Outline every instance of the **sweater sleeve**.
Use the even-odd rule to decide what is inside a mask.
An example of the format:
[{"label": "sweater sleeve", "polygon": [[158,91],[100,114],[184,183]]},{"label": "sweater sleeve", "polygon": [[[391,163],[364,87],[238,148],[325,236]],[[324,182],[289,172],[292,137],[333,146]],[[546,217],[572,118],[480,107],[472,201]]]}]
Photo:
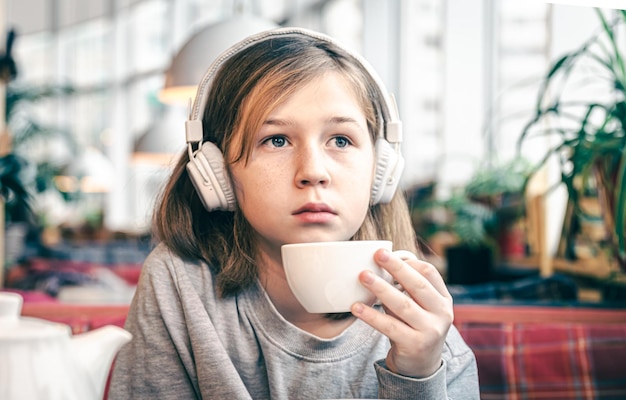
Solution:
[{"label": "sweater sleeve", "polygon": [[[151,254],[144,264],[136,293],[131,304],[125,327],[133,336],[131,342],[124,346],[116,358],[109,395],[109,399],[127,399],[184,398],[188,399],[199,398],[197,380],[192,371],[185,368],[185,359],[192,358],[188,343],[181,335],[185,322],[182,318],[182,312],[173,277],[161,259]],[[173,326],[178,326],[178,333],[174,338],[168,331]]]},{"label": "sweater sleeve", "polygon": [[380,360],[375,363],[375,367],[379,384],[379,398],[384,399],[462,399],[480,399],[476,360],[472,351],[463,340],[456,328],[452,326],[448,334],[442,356],[443,360],[440,368],[433,374],[426,378],[412,378],[396,374],[387,369],[384,360]]}]

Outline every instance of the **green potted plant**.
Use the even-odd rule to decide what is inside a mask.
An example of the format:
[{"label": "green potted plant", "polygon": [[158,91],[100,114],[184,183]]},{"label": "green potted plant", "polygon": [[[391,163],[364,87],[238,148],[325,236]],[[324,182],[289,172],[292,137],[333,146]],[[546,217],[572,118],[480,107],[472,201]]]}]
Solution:
[{"label": "green potted plant", "polygon": [[[24,163],[22,159],[11,152],[10,140],[6,126],[7,120],[5,111],[7,106],[3,98],[0,102],[0,118],[2,118],[0,125],[0,245],[0,258],[3,260],[0,263],[0,289],[4,284],[4,273],[6,246],[5,241],[6,237],[5,232],[6,204],[17,204],[21,210],[29,210],[28,197],[28,192],[22,178],[22,172]],[[6,48],[4,53],[0,55],[0,93],[5,94],[7,85],[17,74],[17,70],[15,62],[11,54],[13,44],[15,37],[15,32],[9,31],[7,35]]]},{"label": "green potted plant", "polygon": [[[551,66],[542,82],[538,95],[534,116],[524,128],[518,141],[519,151],[532,138],[549,136],[554,145],[550,147],[537,165],[537,170],[553,159],[557,160],[560,167],[560,180],[556,186],[564,183],[569,196],[567,218],[564,225],[564,234],[572,235],[567,228],[571,220],[582,213],[580,202],[591,189],[597,192],[612,254],[622,268],[626,268],[625,215],[626,207],[626,181],[625,177],[626,161],[626,66],[624,62],[623,38],[617,38],[618,30],[624,28],[626,21],[626,11],[619,10],[615,19],[610,22],[601,9],[595,9],[600,25],[599,31],[579,47],[559,58]],[[571,241],[571,236],[565,239]]]},{"label": "green potted plant", "polygon": [[[521,234],[522,243],[512,247],[509,234],[515,225],[525,214],[524,192],[532,166],[526,159],[517,158],[509,161],[480,167],[463,187],[459,188],[448,198],[441,200],[433,200],[411,201],[417,234],[433,244],[435,252],[445,254],[448,282],[468,284],[490,281],[493,267],[502,260],[511,256],[509,250],[515,247],[518,251],[518,256],[525,256],[525,231]],[[443,243],[432,243],[436,241]]]},{"label": "green potted plant", "polygon": [[527,183],[533,170],[532,164],[524,158],[517,157],[510,160],[478,169],[466,185],[464,191],[467,197],[488,207],[493,213],[493,221],[488,227],[487,233],[495,243],[497,252],[498,261],[526,257],[526,242],[524,222],[526,211],[526,205],[525,196]]},{"label": "green potted plant", "polygon": [[[42,208],[42,202],[50,194],[54,194],[65,202],[73,199],[60,191],[54,183],[54,177],[60,174],[61,169],[70,157],[77,152],[75,140],[69,131],[41,121],[37,118],[33,108],[37,103],[75,92],[71,87],[62,85],[37,85],[9,82],[6,87],[5,117],[7,122],[8,131],[7,135],[9,142],[8,151],[1,161],[8,164],[5,170],[5,188],[10,191],[3,208],[6,227],[6,253],[5,262],[10,265],[18,259],[23,252],[27,234],[39,232],[47,228],[47,220]],[[53,141],[63,150],[54,150]]]},{"label": "green potted plant", "polygon": [[[19,73],[11,52],[15,38],[15,32],[9,31],[7,37],[6,53],[0,56],[0,79],[3,98],[0,114],[4,121],[3,130],[0,135],[0,226],[2,255],[4,263],[12,263],[14,255],[19,255],[23,246],[23,238],[28,230],[39,225],[38,217],[33,208],[33,201],[38,193],[55,188],[51,180],[61,167],[48,159],[35,159],[33,155],[38,144],[45,148],[51,138],[60,138],[71,155],[77,151],[73,136],[66,130],[49,125],[38,120],[34,111],[32,105],[43,100],[73,93],[73,88],[67,85],[34,85],[15,82],[15,78]],[[2,284],[2,276],[0,272],[0,287]]]},{"label": "green potted plant", "polygon": [[[74,93],[74,89],[70,86],[64,85],[43,85],[21,84],[12,82],[7,85],[6,92],[6,120],[9,128],[11,152],[25,160],[25,165],[30,171],[23,178],[28,180],[27,185],[31,187],[34,194],[57,189],[53,182],[53,178],[58,175],[64,165],[72,155],[77,153],[77,145],[73,136],[68,130],[38,120],[33,111],[33,106],[46,100]],[[64,149],[65,159],[55,161],[55,157],[59,157],[59,152],[50,150],[46,152],[39,151],[35,149],[52,148],[52,141],[59,141]],[[56,153],[53,158],[50,153]]]}]

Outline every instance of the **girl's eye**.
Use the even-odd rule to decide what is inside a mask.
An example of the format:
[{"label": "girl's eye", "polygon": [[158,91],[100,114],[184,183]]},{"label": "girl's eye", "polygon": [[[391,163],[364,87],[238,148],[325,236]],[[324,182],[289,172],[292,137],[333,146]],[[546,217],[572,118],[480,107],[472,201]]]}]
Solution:
[{"label": "girl's eye", "polygon": [[337,147],[342,148],[346,147],[350,145],[350,141],[346,137],[340,136],[333,138]]},{"label": "girl's eye", "polygon": [[267,138],[265,141],[265,143],[277,148],[286,146],[287,145],[287,141],[285,137],[281,136],[274,136]]}]

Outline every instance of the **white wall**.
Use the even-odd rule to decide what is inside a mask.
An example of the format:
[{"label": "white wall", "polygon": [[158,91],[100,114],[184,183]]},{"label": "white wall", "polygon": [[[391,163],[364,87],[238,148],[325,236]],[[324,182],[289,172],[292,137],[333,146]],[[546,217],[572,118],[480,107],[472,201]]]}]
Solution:
[{"label": "white wall", "polygon": [[445,43],[444,47],[445,57],[444,79],[445,81],[443,111],[444,125],[443,158],[438,177],[444,186],[459,184],[467,180],[478,162],[484,157],[485,143],[482,133],[484,120],[487,82],[484,74],[486,55],[484,28],[486,23],[485,16],[485,0],[448,0],[446,5],[445,24]]}]

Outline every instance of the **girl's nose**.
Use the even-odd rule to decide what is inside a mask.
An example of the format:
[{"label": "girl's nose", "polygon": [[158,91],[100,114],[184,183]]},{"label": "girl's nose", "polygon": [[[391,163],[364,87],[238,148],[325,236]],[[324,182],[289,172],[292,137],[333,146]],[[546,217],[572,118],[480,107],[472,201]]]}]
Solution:
[{"label": "girl's nose", "polygon": [[326,187],[330,182],[330,175],[327,166],[327,160],[324,154],[323,150],[313,147],[307,147],[298,152],[296,163],[297,165],[295,178],[296,186],[301,187],[321,185]]}]

